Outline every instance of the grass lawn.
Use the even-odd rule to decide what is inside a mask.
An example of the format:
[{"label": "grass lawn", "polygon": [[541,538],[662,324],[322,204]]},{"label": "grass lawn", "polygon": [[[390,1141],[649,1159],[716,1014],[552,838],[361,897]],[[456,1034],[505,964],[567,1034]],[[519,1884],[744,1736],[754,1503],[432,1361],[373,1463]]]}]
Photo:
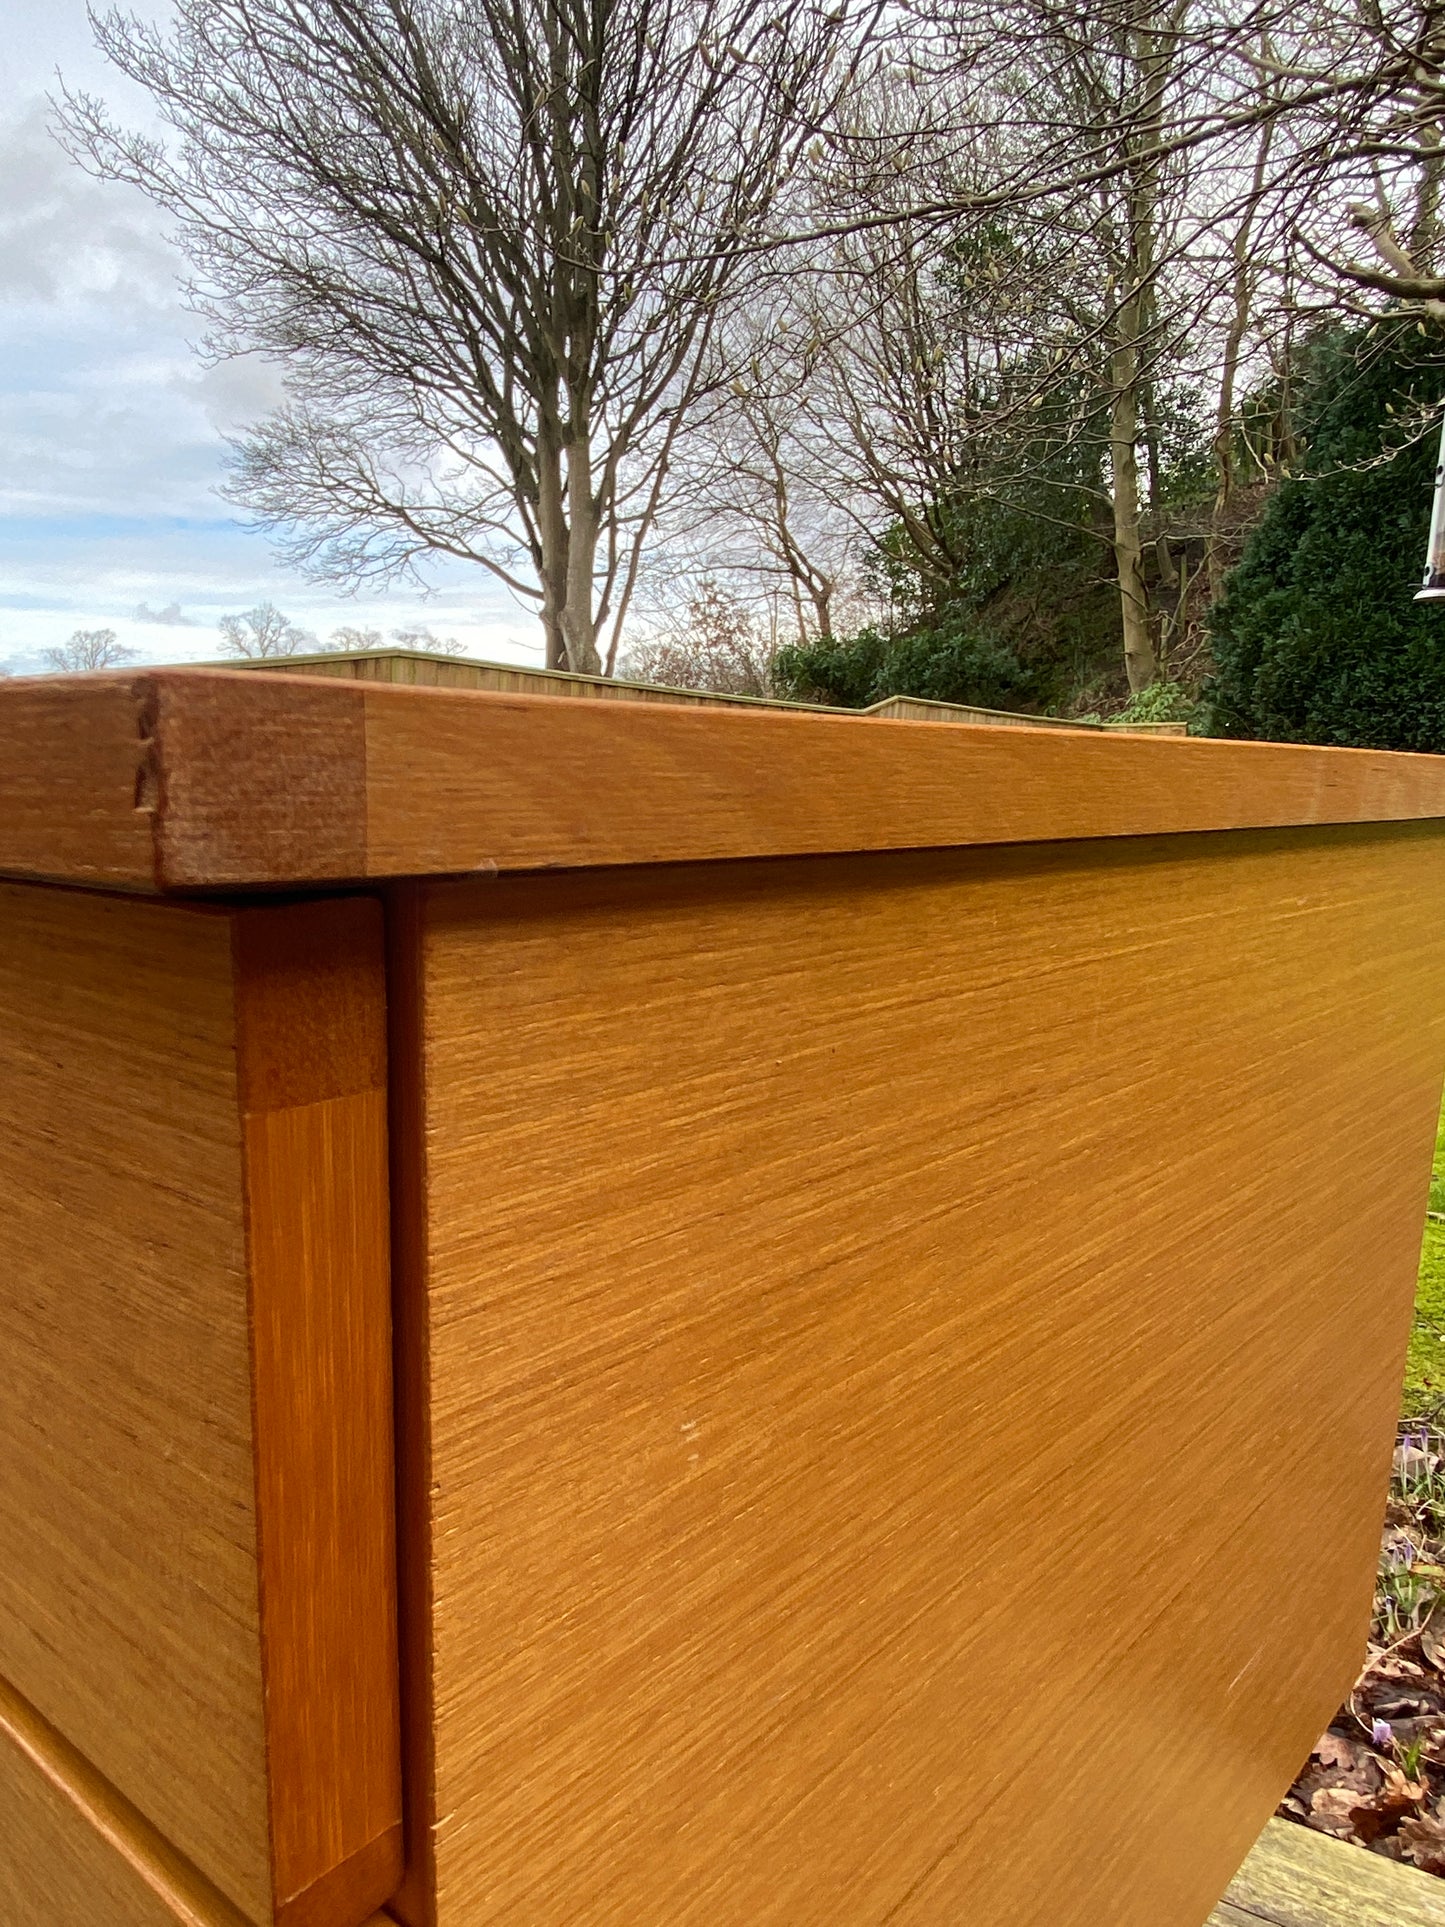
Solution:
[{"label": "grass lawn", "polygon": [[[1438,1423],[1445,1415],[1445,1222],[1430,1218],[1425,1229],[1417,1293],[1415,1321],[1410,1343],[1404,1391],[1403,1411],[1408,1417],[1430,1416]],[[1445,1214],[1445,1111],[1437,1136],[1429,1205],[1430,1211]]]}]

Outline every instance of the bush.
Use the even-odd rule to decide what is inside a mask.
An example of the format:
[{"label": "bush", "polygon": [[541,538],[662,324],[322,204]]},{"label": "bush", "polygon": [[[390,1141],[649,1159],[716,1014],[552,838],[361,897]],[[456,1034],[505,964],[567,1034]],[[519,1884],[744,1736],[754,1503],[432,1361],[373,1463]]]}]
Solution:
[{"label": "bush", "polygon": [[809,643],[779,647],[772,666],[772,681],[776,693],[794,700],[823,702],[861,709],[874,700],[873,692],[889,642],[875,629],[867,627],[851,638],[823,637]]},{"label": "bush", "polygon": [[849,638],[828,638],[780,649],[773,665],[774,684],[780,693],[802,700],[817,700],[863,708],[890,695],[910,695],[937,701],[1007,709],[1029,700],[1034,692],[1033,674],[1009,645],[995,636],[959,624],[888,638],[870,627]]},{"label": "bush", "polygon": [[1132,696],[1124,709],[1115,720],[1130,723],[1182,722],[1194,729],[1200,718],[1200,704],[1180,684],[1161,678]]},{"label": "bush", "polygon": [[1434,427],[1386,461],[1379,460],[1399,421],[1445,393],[1441,345],[1395,323],[1366,330],[1336,330],[1316,344],[1307,374],[1303,411],[1308,453],[1306,473],[1277,487],[1211,620],[1215,673],[1204,693],[1212,733],[1265,739],[1445,752],[1445,608],[1411,600],[1424,563],[1437,439]]}]

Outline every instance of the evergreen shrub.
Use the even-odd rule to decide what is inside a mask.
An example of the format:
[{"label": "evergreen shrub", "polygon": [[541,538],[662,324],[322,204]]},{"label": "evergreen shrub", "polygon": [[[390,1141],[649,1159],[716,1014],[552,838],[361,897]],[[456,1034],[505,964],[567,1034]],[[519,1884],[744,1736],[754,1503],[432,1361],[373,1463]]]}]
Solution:
[{"label": "evergreen shrub", "polygon": [[1316,341],[1306,364],[1301,413],[1307,454],[1302,473],[1277,486],[1210,622],[1216,671],[1204,691],[1208,729],[1214,734],[1274,740],[1445,752],[1445,604],[1412,601],[1423,572],[1438,440],[1435,424],[1410,439],[1400,424],[1419,424],[1422,411],[1445,392],[1445,341],[1437,334],[1422,339],[1414,324],[1397,320],[1367,329],[1336,329]]}]

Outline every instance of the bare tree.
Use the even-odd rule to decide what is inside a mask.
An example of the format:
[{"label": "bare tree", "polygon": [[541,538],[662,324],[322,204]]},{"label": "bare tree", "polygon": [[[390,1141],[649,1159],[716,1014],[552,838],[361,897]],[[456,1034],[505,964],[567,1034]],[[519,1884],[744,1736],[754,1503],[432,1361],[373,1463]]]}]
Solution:
[{"label": "bare tree", "polygon": [[424,652],[460,656],[466,653],[465,646],[454,637],[437,637],[426,624],[409,625],[392,630],[392,639],[399,646]]},{"label": "bare tree", "polygon": [[[677,486],[637,592],[637,612],[654,627],[673,627],[678,607],[716,588],[748,611],[770,636],[782,632],[798,643],[831,635],[837,620],[848,621],[860,607],[858,553],[867,543],[867,533],[846,504],[838,500],[804,433],[816,369],[809,355],[768,354],[769,373],[762,375],[763,353],[742,352],[735,340],[725,350],[747,377],[736,376],[726,398],[686,440],[677,468]],[[775,345],[785,342],[791,324],[785,313],[771,312],[759,326]]]},{"label": "bare tree", "polygon": [[[1133,691],[1154,680],[1190,614],[1193,577],[1169,542],[1166,443],[1193,411],[1197,436],[1207,434],[1204,395],[1212,390],[1221,518],[1231,507],[1240,392],[1268,370],[1268,304],[1286,298],[1287,187],[1296,150],[1282,134],[1288,91],[1257,53],[1273,46],[1257,5],[1231,9],[1202,0],[1013,0],[988,8],[965,1],[940,11],[928,124],[915,109],[898,124],[899,85],[851,137],[814,226],[829,239],[831,273],[813,284],[822,369],[814,440],[832,447],[839,490],[851,484],[887,516],[924,573],[946,585],[977,538],[975,521],[947,513],[948,504],[996,499],[1023,516],[1059,514],[1062,490],[1075,492],[1078,518],[1106,547],[1117,583],[1125,665]],[[823,309],[852,313],[830,331]],[[938,199],[919,202],[925,176]],[[809,421],[807,399],[791,421]]]},{"label": "bare tree", "polygon": [[1034,182],[1045,191],[1024,195],[1009,213],[988,217],[1016,236],[1016,266],[1035,278],[1041,261],[1047,278],[1036,292],[1031,404],[1070,393],[1079,435],[1107,445],[1106,534],[1118,588],[1124,662],[1131,691],[1139,692],[1159,676],[1163,618],[1150,584],[1177,596],[1180,578],[1162,523],[1161,405],[1163,394],[1208,317],[1219,274],[1180,274],[1182,260],[1201,267],[1222,208],[1202,183],[1201,130],[1221,118],[1219,21],[1196,0],[1094,0],[1081,8],[1046,0],[1015,0],[992,29],[1005,45],[1013,70],[994,81],[1008,96],[1006,120],[1017,173],[1044,162]]},{"label": "bare tree", "polygon": [[[729,418],[711,432],[726,460],[713,460],[702,496],[727,526],[751,522],[760,551],[755,568],[792,578],[800,637],[829,633],[839,579],[869,551],[899,583],[916,580],[924,604],[946,600],[973,555],[980,525],[958,505],[990,500],[1042,521],[1094,522],[1109,507],[1105,463],[1112,374],[1104,321],[1110,306],[1097,211],[1059,208],[914,220],[909,210],[918,175],[956,192],[963,206],[975,180],[1026,166],[1024,129],[981,128],[928,125],[944,91],[904,70],[882,73],[850,102],[850,136],[812,169],[810,215],[820,229],[851,208],[899,209],[897,220],[832,233],[757,320],[747,355],[736,356]],[[1053,108],[1053,72],[1013,111],[1039,119]],[[1041,66],[1058,69],[1058,47]]]},{"label": "bare tree", "polygon": [[801,398],[794,392],[790,405],[758,386],[748,391],[731,412],[696,481],[695,530],[712,565],[736,565],[739,553],[750,548],[753,573],[770,604],[786,603],[797,640],[832,634],[836,602],[848,568],[851,530],[816,486],[816,466],[808,462],[787,418],[797,419]]},{"label": "bare tree", "polygon": [[75,631],[65,644],[42,651],[43,659],[50,669],[58,673],[81,673],[117,667],[136,659],[136,651],[119,643],[116,632],[109,628]]},{"label": "bare tree", "polygon": [[1190,1],[1125,0],[1100,61],[1083,37],[1065,36],[1087,114],[1095,125],[1104,118],[1117,119],[1121,162],[1114,194],[1100,193],[1101,236],[1107,264],[1106,329],[1110,379],[1110,453],[1113,544],[1120,593],[1124,655],[1131,692],[1138,692],[1154,682],[1159,670],[1144,572],[1138,453],[1145,408],[1153,386],[1147,366],[1147,337],[1157,304],[1157,257],[1162,212],[1160,148],[1172,76]]},{"label": "bare tree", "polygon": [[[391,630],[391,641],[399,647],[421,651],[455,656],[465,654],[464,646],[453,637],[438,638],[427,625],[413,624]],[[354,653],[379,650],[385,647],[386,640],[381,629],[344,625],[335,629],[322,647],[329,651]]]},{"label": "bare tree", "polygon": [[696,401],[719,307],[758,266],[768,217],[806,139],[829,113],[881,0],[613,0],[601,7],[561,0],[320,0],[179,0],[172,34],[111,12],[96,26],[102,48],[151,94],[181,140],[178,152],[116,129],[94,99],[68,95],[63,120],[71,150],[104,174],[133,182],[177,216],[216,353],[257,351],[285,365],[291,402],[243,441],[235,491],[310,569],[346,579],[393,576],[432,550],[482,563],[540,610],[550,665],[595,672],[615,650],[643,544],[663,492],[678,430]]},{"label": "bare tree", "polygon": [[[1381,297],[1438,318],[1445,317],[1445,263],[1441,259],[1441,186],[1445,176],[1445,9],[1435,0],[1316,0],[1304,17],[1286,15],[1252,55],[1277,96],[1292,138],[1288,185],[1296,237],[1316,269],[1315,292],[1361,314],[1378,312]],[[1359,258],[1360,237],[1367,245],[1367,258]]]},{"label": "bare tree", "polygon": [[314,650],[319,647],[316,637],[294,623],[270,601],[264,601],[243,614],[222,616],[217,624],[222,637],[222,654],[240,658],[279,658]]},{"label": "bare tree", "polygon": [[692,688],[737,695],[767,696],[770,691],[770,670],[776,646],[741,600],[713,580],[705,579],[686,607],[683,621],[633,649],[623,661],[623,672],[631,678],[677,688]]},{"label": "bare tree", "polygon": [[[791,582],[799,632],[832,621],[816,504],[851,526],[857,550],[904,557],[912,580],[948,595],[964,573],[972,595],[988,571],[986,503],[1029,518],[1075,520],[1106,552],[1117,587],[1127,680],[1136,692],[1203,640],[1201,615],[1265,490],[1295,462],[1294,345],[1333,314],[1374,315],[1397,303],[1428,318],[1445,312],[1440,196],[1445,173],[1445,8],[1430,0],[1038,0],[914,0],[911,30],[849,99],[845,129],[813,151],[793,187],[796,273],[777,278],[769,305],[751,304],[740,355],[735,317],[721,329],[732,382],[708,417],[700,519],[708,560],[731,584]],[[830,613],[807,606],[816,581]],[[1363,233],[1375,259],[1355,259]]]}]

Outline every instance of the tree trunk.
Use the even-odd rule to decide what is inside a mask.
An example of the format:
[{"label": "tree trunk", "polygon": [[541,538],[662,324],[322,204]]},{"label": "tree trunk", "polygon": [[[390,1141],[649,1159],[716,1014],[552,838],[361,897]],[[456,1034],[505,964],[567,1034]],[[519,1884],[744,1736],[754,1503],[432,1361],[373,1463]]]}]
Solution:
[{"label": "tree trunk", "polygon": [[546,650],[546,667],[550,670],[567,670],[569,665],[564,619],[569,541],[564,503],[560,456],[555,433],[549,433],[545,424],[539,431],[536,452],[537,491],[535,564],[542,592],[541,616]]},{"label": "tree trunk", "polygon": [[1213,450],[1217,480],[1216,496],[1206,552],[1209,591],[1212,599],[1221,593],[1223,582],[1223,523],[1231,506],[1235,485],[1234,440],[1236,432],[1235,391],[1243,344],[1251,315],[1254,272],[1252,257],[1253,224],[1264,192],[1266,165],[1272,139],[1272,127],[1267,124],[1258,140],[1252,176],[1250,200],[1233,236],[1232,310],[1223,348]]},{"label": "tree trunk", "polygon": [[562,626],[560,612],[553,599],[544,594],[541,616],[544,631],[545,651],[545,665],[548,670],[565,670],[569,667],[566,644]]},{"label": "tree trunk", "polygon": [[1179,576],[1168,537],[1163,525],[1163,489],[1159,431],[1154,385],[1152,380],[1139,383],[1144,412],[1145,438],[1148,466],[1150,519],[1154,533],[1153,541],[1160,584],[1164,589],[1175,590],[1179,585]]},{"label": "tree trunk", "polygon": [[1234,449],[1235,421],[1235,384],[1248,312],[1247,284],[1241,272],[1236,281],[1235,309],[1224,344],[1213,448],[1217,485],[1206,549],[1207,578],[1211,598],[1217,598],[1222,590],[1224,569],[1223,554],[1223,526],[1233,499],[1235,480]]},{"label": "tree trunk", "polygon": [[596,676],[602,672],[593,599],[595,558],[600,534],[600,515],[591,484],[590,448],[586,440],[568,442],[564,460],[551,435],[538,437],[537,568],[542,587],[542,616],[548,668]]},{"label": "tree trunk", "polygon": [[590,443],[583,437],[569,442],[567,453],[568,543],[565,575],[565,598],[560,616],[570,670],[578,674],[601,675],[602,665],[597,645],[597,624],[594,606],[594,575],[600,530],[600,512],[593,492]]},{"label": "tree trunk", "polygon": [[[1125,123],[1127,151],[1126,228],[1110,271],[1113,292],[1121,290],[1111,356],[1110,455],[1115,552],[1126,668],[1131,694],[1149,687],[1161,674],[1151,630],[1143,563],[1138,451],[1141,400],[1148,403],[1146,427],[1150,431],[1151,507],[1158,507],[1157,445],[1154,436],[1151,369],[1142,363],[1141,334],[1148,356],[1157,353],[1154,270],[1160,184],[1158,156],[1167,84],[1189,0],[1173,0],[1167,16],[1150,0],[1127,12],[1123,46],[1137,89]],[[1173,562],[1165,544],[1160,563],[1173,576]]]},{"label": "tree trunk", "polygon": [[1110,444],[1115,561],[1120,594],[1125,663],[1131,694],[1145,689],[1157,679],[1158,665],[1150,630],[1148,601],[1144,577],[1139,503],[1138,430],[1138,352],[1136,344],[1138,309],[1136,295],[1122,303],[1119,320],[1120,338],[1112,357],[1113,396],[1111,405]]}]

